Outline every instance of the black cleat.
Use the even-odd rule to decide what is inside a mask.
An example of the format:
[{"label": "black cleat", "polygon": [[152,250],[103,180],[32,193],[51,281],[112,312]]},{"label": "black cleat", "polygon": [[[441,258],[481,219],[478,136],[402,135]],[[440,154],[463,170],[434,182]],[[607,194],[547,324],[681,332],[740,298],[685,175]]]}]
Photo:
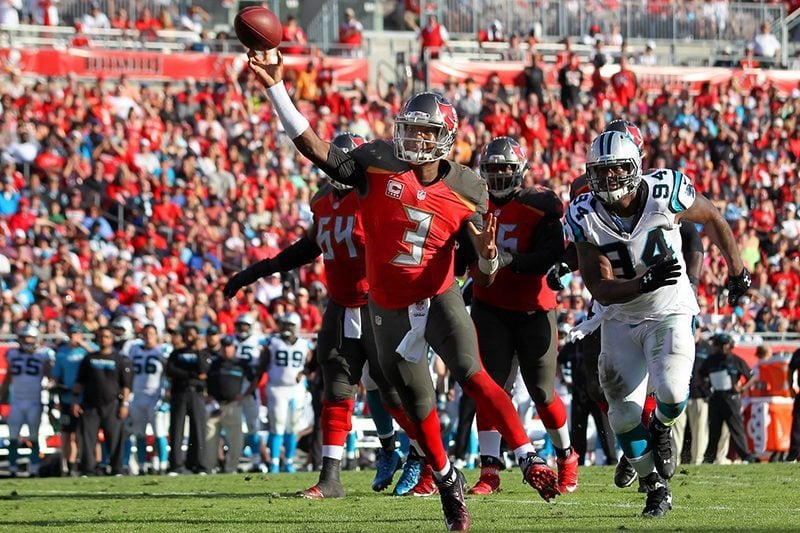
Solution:
[{"label": "black cleat", "polygon": [[677,451],[671,433],[671,427],[663,424],[653,415],[649,426],[653,456],[656,470],[661,477],[667,480],[672,478],[676,469],[676,459]]},{"label": "black cleat", "polygon": [[672,494],[667,482],[659,474],[654,472],[647,476],[643,481],[647,491],[647,496],[645,508],[642,512],[642,516],[646,518],[659,518],[664,516],[668,511],[672,509]]},{"label": "black cleat", "polygon": [[462,472],[451,466],[451,472],[446,476],[444,480],[435,482],[439,490],[446,526],[449,531],[467,531],[470,527],[470,515],[465,502],[464,493],[466,485],[466,481]]},{"label": "black cleat", "polygon": [[638,476],[637,472],[628,460],[624,453],[620,458],[615,470],[614,477],[614,482],[617,487],[624,488],[631,486]]}]

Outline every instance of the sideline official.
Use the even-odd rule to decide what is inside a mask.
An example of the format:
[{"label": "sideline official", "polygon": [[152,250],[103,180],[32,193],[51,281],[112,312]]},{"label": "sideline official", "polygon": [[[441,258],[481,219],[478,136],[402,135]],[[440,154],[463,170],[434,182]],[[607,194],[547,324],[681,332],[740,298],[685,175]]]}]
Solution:
[{"label": "sideline official", "polygon": [[128,415],[129,400],[132,378],[132,370],[129,362],[114,347],[114,337],[110,328],[102,327],[96,330],[96,338],[99,350],[84,357],[80,364],[77,377],[72,390],[73,399],[82,397],[81,403],[72,403],[72,416],[79,418],[80,450],[79,472],[83,475],[94,475],[96,467],[95,451],[99,429],[103,429],[112,475],[122,475],[122,456],[124,437],[124,421]]},{"label": "sideline official", "polygon": [[[199,473],[208,473],[205,450],[206,430],[206,415],[204,398],[205,384],[210,363],[207,353],[201,349],[198,327],[191,322],[182,326],[183,347],[173,351],[168,360],[166,372],[172,383],[171,390],[170,433],[169,474],[174,475],[192,472]],[[185,457],[182,448],[185,420],[189,416],[189,439],[187,455]]]}]

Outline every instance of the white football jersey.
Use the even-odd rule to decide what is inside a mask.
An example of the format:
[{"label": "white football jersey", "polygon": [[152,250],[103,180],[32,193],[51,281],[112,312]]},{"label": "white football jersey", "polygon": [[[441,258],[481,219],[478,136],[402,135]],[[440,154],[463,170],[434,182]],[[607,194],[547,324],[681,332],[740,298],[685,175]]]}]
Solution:
[{"label": "white football jersey", "polygon": [[10,395],[10,400],[12,404],[23,402],[40,402],[45,368],[47,362],[53,362],[55,357],[54,351],[46,347],[39,347],[32,353],[26,353],[17,348],[10,349],[6,355],[8,371],[13,377]]},{"label": "white football jersey", "polygon": [[637,324],[647,319],[652,319],[674,314],[696,315],[699,311],[686,271],[686,267],[682,252],[682,242],[679,223],[675,221],[676,214],[689,208],[694,202],[696,193],[691,181],[679,172],[660,168],[643,176],[642,183],[646,200],[637,220],[629,221],[634,225],[630,231],[619,217],[610,213],[592,193],[581,194],[570,203],[565,219],[565,228],[568,238],[575,243],[588,242],[597,247],[610,261],[617,279],[631,279],[642,275],[653,265],[665,256],[677,258],[682,270],[677,284],[663,287],[649,293],[643,294],[628,302],[604,306],[595,301],[593,309],[604,318]]},{"label": "white football jersey", "polygon": [[144,344],[137,344],[132,347],[130,353],[130,357],[133,369],[133,376],[132,391],[135,396],[140,394],[150,396],[161,396],[163,391],[165,364],[169,354],[168,347],[160,344],[153,348],[146,348]]},{"label": "white football jersey", "polygon": [[290,344],[278,335],[274,335],[268,341],[267,347],[270,351],[271,356],[268,368],[268,385],[274,386],[291,385],[295,385],[298,383],[297,378],[298,374],[303,370],[306,361],[306,357],[309,352],[311,347],[309,341],[299,337],[294,343]]},{"label": "white football jersey", "polygon": [[[236,353],[236,357],[241,360],[245,361],[250,367],[254,375],[257,369],[262,349],[266,342],[265,336],[258,334],[253,334],[243,340],[235,339]],[[251,383],[245,378],[242,391],[246,390]]]}]

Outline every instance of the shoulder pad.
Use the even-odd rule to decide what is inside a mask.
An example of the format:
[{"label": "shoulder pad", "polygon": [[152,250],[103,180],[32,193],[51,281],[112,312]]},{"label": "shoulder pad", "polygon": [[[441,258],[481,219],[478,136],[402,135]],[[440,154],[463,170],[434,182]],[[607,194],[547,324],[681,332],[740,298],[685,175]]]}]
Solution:
[{"label": "shoulder pad", "polygon": [[580,195],[586,193],[590,192],[587,179],[586,174],[582,174],[582,175],[575,179],[572,183],[570,187],[570,198],[571,200]]},{"label": "shoulder pad", "polygon": [[312,206],[332,192],[334,188],[326,179],[322,184],[318,190],[310,200],[310,205]]},{"label": "shoulder pad", "polygon": [[481,214],[485,213],[487,209],[488,199],[488,189],[485,181],[481,177],[470,168],[455,162],[448,161],[450,165],[450,169],[445,176],[443,180],[453,192],[475,205],[477,212]]},{"label": "shoulder pad", "polygon": [[528,187],[520,191],[516,198],[517,201],[526,206],[531,207],[542,212],[546,216],[561,218],[564,212],[564,207],[562,202],[553,190],[542,187]]},{"label": "shoulder pad", "polygon": [[696,192],[690,179],[679,171],[668,169],[653,169],[642,177],[650,188],[650,196],[655,200],[659,200],[665,204],[671,212],[678,213],[687,209],[693,204],[696,196]]},{"label": "shoulder pad", "polygon": [[395,156],[393,145],[383,140],[378,140],[366,143],[352,150],[348,155],[359,165],[365,169],[372,167],[393,171],[408,170],[408,165]]}]

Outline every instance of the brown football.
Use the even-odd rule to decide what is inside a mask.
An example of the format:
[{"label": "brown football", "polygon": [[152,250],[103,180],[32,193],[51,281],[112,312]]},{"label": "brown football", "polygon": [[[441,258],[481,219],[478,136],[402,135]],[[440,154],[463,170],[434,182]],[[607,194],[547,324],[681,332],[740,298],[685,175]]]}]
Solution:
[{"label": "brown football", "polygon": [[234,21],[234,27],[237,37],[245,48],[260,51],[275,49],[280,43],[282,35],[282,25],[278,17],[270,10],[261,6],[249,6],[238,12]]}]

